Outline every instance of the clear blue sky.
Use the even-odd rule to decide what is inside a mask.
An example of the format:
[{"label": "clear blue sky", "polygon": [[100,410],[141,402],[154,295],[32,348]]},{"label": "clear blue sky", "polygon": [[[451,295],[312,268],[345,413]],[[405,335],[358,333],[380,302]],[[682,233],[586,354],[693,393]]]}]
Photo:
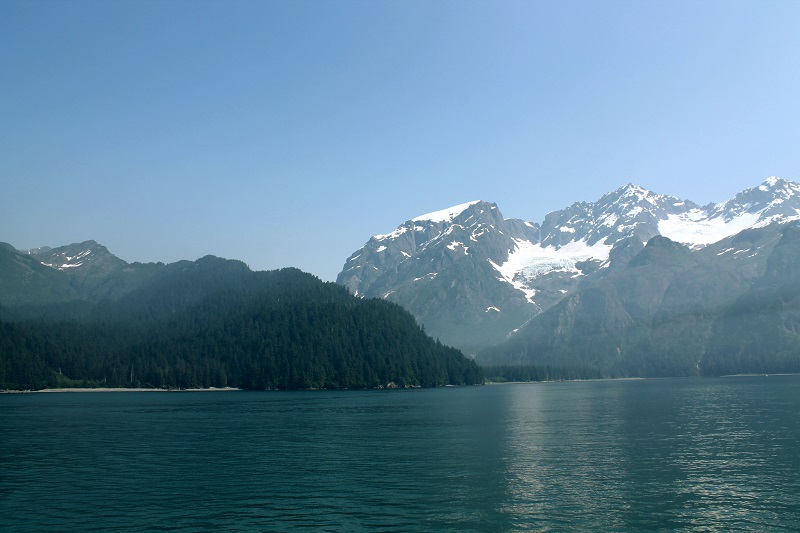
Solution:
[{"label": "clear blue sky", "polygon": [[125,261],[173,261],[211,254],[243,260],[256,270],[295,266],[332,281],[348,256],[375,233],[386,233],[417,215],[476,199],[496,202],[504,215],[539,222],[547,213],[579,200],[590,201],[629,182],[701,203],[722,201],[772,175],[800,181],[800,2],[674,1],[288,1],[25,1],[0,1],[0,239],[22,249],[96,239]]}]

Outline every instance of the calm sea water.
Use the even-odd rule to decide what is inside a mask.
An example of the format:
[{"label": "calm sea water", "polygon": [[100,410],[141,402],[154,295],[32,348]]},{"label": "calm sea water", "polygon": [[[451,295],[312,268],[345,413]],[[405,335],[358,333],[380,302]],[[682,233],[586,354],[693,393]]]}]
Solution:
[{"label": "calm sea water", "polygon": [[530,384],[400,391],[286,392],[78,393],[0,395],[0,531],[210,531],[636,531],[659,530],[708,531],[800,531],[800,376],[730,378]]}]

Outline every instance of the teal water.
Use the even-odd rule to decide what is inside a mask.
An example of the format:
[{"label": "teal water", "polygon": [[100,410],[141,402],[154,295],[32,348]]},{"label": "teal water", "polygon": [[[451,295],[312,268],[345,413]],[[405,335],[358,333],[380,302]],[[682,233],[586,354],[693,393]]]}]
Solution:
[{"label": "teal water", "polygon": [[528,384],[401,391],[0,394],[0,530],[5,531],[689,531],[800,531],[800,376]]}]

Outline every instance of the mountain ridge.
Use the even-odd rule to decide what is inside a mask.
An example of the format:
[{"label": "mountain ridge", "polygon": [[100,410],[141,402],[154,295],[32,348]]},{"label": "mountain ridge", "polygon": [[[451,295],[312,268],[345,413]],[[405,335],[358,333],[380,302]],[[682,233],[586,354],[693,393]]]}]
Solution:
[{"label": "mountain ridge", "polygon": [[[496,204],[484,201],[473,201],[440,211],[450,216],[427,222],[425,216],[412,218],[390,233],[375,236],[347,259],[336,281],[359,297],[388,299],[407,307],[428,330],[446,342],[474,354],[513,335],[535,316],[551,307],[586,282],[626,265],[653,237],[662,236],[696,251],[747,230],[767,227],[774,223],[784,224],[800,217],[800,185],[772,176],[754,188],[746,189],[727,201],[700,206],[692,201],[655,193],[630,182],[592,202],[578,202],[547,214],[541,223],[504,218]],[[497,315],[492,320],[481,316],[481,312]],[[446,317],[459,316],[457,322]]]},{"label": "mountain ridge", "polygon": [[[24,390],[51,387],[133,387],[162,388],[231,387],[249,389],[383,388],[475,384],[483,382],[481,370],[461,353],[430,338],[407,311],[389,301],[356,299],[340,286],[292,268],[254,273],[243,262],[211,256],[168,264],[130,265],[105,256],[106,265],[116,263],[118,269],[104,270],[104,247],[95,244],[99,259],[90,263],[80,247],[88,242],[42,252],[69,262],[50,263],[63,268],[48,267],[10,246],[0,246],[0,389]],[[113,284],[133,273],[133,282]],[[69,292],[52,291],[48,282]],[[97,291],[112,284],[117,291]],[[40,280],[30,272],[43,272]],[[84,269],[79,279],[72,273]],[[11,290],[27,279],[20,290]]]}]

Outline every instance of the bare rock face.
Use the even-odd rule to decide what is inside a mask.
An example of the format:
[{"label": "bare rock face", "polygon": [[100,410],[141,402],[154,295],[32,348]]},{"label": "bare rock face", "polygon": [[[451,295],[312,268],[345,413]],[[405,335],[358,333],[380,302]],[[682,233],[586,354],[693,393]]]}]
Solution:
[{"label": "bare rock face", "polygon": [[[483,349],[512,339],[542,314],[567,298],[629,267],[649,261],[663,261],[674,255],[688,256],[749,230],[784,224],[800,218],[800,185],[771,177],[757,187],[743,191],[727,202],[702,206],[687,200],[654,193],[631,183],[592,202],[579,202],[547,215],[542,223],[504,218],[496,205],[482,201],[471,202],[409,220],[387,234],[374,236],[348,258],[336,281],[359,297],[389,299],[407,308],[434,336],[473,355]],[[645,286],[620,288],[626,295],[636,291],[643,313],[654,312],[671,283],[669,276],[658,281],[641,281]],[[747,278],[763,273],[763,260],[735,261]],[[664,237],[647,248],[645,243]],[[723,255],[731,252],[714,248]]]}]

